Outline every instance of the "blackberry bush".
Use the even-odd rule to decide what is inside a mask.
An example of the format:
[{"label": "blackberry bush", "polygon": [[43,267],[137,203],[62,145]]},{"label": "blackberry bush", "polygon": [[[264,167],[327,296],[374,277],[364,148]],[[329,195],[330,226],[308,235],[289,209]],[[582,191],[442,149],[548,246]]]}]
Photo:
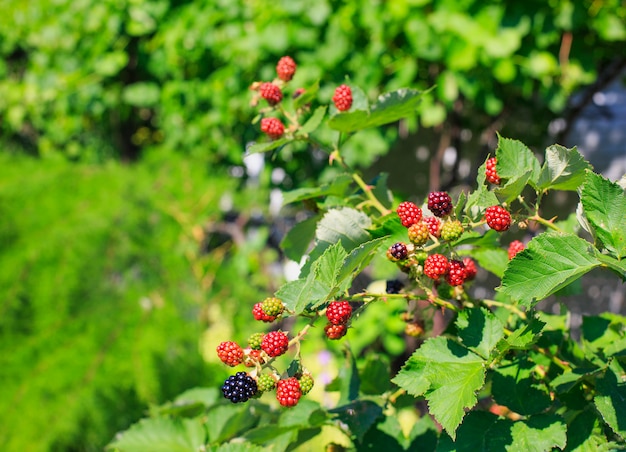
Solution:
[{"label": "blackberry bush", "polygon": [[[297,279],[285,282],[263,302],[246,304],[252,313],[246,350],[224,337],[214,358],[229,366],[245,364],[249,369],[228,378],[221,389],[225,398],[237,403],[256,397],[250,406],[223,408],[210,391],[189,392],[175,404],[163,406],[164,417],[179,412],[193,417],[198,406],[204,407],[197,416],[169,426],[171,431],[195,437],[200,448],[230,447],[235,444],[295,450],[305,438],[322,440],[321,431],[333,430],[349,450],[384,450],[394,444],[405,450],[456,450],[460,448],[516,451],[522,443],[536,450],[618,450],[626,447],[626,394],[622,380],[626,372],[626,319],[614,313],[583,317],[578,342],[568,327],[568,316],[537,311],[536,304],[548,297],[576,291],[582,276],[595,269],[626,281],[626,199],[623,180],[616,184],[595,173],[576,149],[549,145],[541,159],[521,142],[498,136],[497,166],[507,184],[496,183],[495,160],[486,160],[471,189],[432,192],[425,197],[430,215],[424,216],[420,207],[404,200],[393,210],[397,200],[386,186],[387,176],[366,180],[344,161],[343,146],[352,135],[366,128],[391,124],[416,111],[423,93],[409,88],[385,93],[370,103],[365,90],[340,86],[333,97],[336,108],[317,102],[318,83],[300,91],[289,86],[289,61],[278,64],[275,88],[256,81],[254,98],[269,100],[254,115],[257,119],[269,111],[285,118],[289,132],[274,140],[250,144],[248,154],[272,152],[267,164],[273,164],[286,148],[291,164],[302,150],[324,152],[332,169],[332,183],[300,188],[284,193],[285,209],[311,209],[300,216],[308,220],[290,230],[281,244],[284,255],[302,264]],[[576,214],[560,219],[543,202],[548,193],[562,190],[578,194],[580,205]],[[534,236],[525,247],[511,239],[525,228]],[[279,105],[278,85],[292,96]],[[279,410],[298,405],[292,418]],[[316,378],[318,388],[301,402]],[[406,430],[400,419],[418,419]],[[225,412],[229,421],[212,422]]]}]

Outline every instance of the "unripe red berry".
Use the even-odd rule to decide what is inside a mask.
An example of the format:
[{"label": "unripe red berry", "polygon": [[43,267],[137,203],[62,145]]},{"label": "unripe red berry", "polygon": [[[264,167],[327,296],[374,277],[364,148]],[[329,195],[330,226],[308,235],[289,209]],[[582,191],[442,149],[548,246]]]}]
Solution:
[{"label": "unripe red berry", "polygon": [[352,308],[348,301],[332,301],[328,306],[326,312],[326,316],[331,324],[335,325],[339,325],[346,324],[349,320],[351,316],[352,312]]},{"label": "unripe red berry", "polygon": [[492,206],[486,209],[485,214],[485,219],[487,223],[490,228],[500,232],[508,230],[511,225],[511,215],[507,210],[500,206]]},{"label": "unripe red berry", "polygon": [[500,178],[497,173],[496,167],[497,161],[496,157],[492,157],[487,160],[486,163],[485,175],[487,181],[495,185],[500,185]]},{"label": "unripe red berry", "polygon": [[275,297],[268,297],[261,303],[261,307],[266,315],[276,318],[282,314],[284,310],[284,306],[283,302],[279,299]]},{"label": "unripe red berry", "polygon": [[347,325],[344,324],[336,325],[330,323],[325,326],[324,330],[327,337],[332,340],[336,340],[346,335],[347,331]]},{"label": "unripe red berry", "polygon": [[516,241],[511,242],[508,248],[508,254],[509,260],[513,259],[514,256],[519,252],[525,249],[525,248],[524,244],[520,241],[518,240],[514,240]]},{"label": "unripe red berry", "polygon": [[477,268],[475,263],[473,259],[469,257],[465,257],[464,259],[463,257],[463,263],[465,267],[466,277],[466,281],[471,280],[472,280],[476,277],[477,273]]},{"label": "unripe red berry", "polygon": [[279,78],[284,81],[290,81],[293,77],[295,73],[296,69],[296,64],[294,60],[289,56],[283,56],[278,62],[276,67],[276,71]]},{"label": "unripe red berry", "polygon": [[342,112],[350,109],[352,105],[353,100],[352,95],[352,91],[350,87],[344,84],[343,84],[336,88],[332,99],[337,109]]},{"label": "unripe red berry", "polygon": [[429,233],[435,237],[439,238],[441,233],[441,222],[438,218],[430,216],[431,217],[424,217],[423,220],[428,226],[429,230]]},{"label": "unripe red berry", "polygon": [[217,348],[217,354],[221,361],[228,366],[233,367],[243,362],[244,354],[243,349],[236,343],[231,341],[227,341],[219,344]]},{"label": "unripe red berry", "polygon": [[276,85],[270,82],[265,82],[260,85],[259,90],[261,97],[265,99],[271,106],[275,105],[281,101],[283,96],[281,89]]},{"label": "unripe red berry", "polygon": [[419,222],[422,218],[422,211],[420,207],[409,201],[404,201],[397,207],[396,212],[401,220],[402,225],[407,228],[414,224]]},{"label": "unripe red berry", "polygon": [[428,277],[434,280],[437,280],[448,272],[449,265],[448,260],[446,257],[440,254],[435,254],[428,256],[424,264],[424,274]]},{"label": "unripe red berry", "polygon": [[261,301],[260,303],[256,303],[253,307],[252,312],[255,319],[256,320],[266,322],[272,322],[276,320],[276,316],[270,316],[265,313],[262,306],[262,305]]},{"label": "unripe red berry", "polygon": [[273,139],[277,139],[281,137],[284,133],[285,128],[283,123],[277,118],[271,117],[261,118],[261,131],[267,134],[269,138]]},{"label": "unripe red berry", "polygon": [[296,406],[302,394],[301,389],[298,381],[294,376],[289,378],[280,380],[277,382],[276,397],[279,403],[283,406],[287,407],[291,407]]},{"label": "unripe red berry", "polygon": [[445,277],[446,280],[450,286],[459,286],[463,284],[466,278],[466,273],[464,263],[461,261],[453,259],[449,261],[449,267],[448,272]]},{"label": "unripe red berry", "polygon": [[268,356],[272,357],[276,357],[281,355],[285,353],[288,349],[289,345],[289,341],[288,337],[284,332],[280,331],[272,331],[265,335],[261,344],[261,348]]}]

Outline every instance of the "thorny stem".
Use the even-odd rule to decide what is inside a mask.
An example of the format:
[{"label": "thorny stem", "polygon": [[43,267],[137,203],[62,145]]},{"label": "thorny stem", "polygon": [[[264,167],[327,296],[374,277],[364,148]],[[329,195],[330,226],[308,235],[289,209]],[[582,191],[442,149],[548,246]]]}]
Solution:
[{"label": "thorny stem", "polygon": [[547,220],[543,218],[537,214],[533,215],[533,216],[528,218],[529,221],[534,221],[546,227],[558,232],[563,232],[560,228],[556,226],[553,222],[556,217],[550,220]]}]

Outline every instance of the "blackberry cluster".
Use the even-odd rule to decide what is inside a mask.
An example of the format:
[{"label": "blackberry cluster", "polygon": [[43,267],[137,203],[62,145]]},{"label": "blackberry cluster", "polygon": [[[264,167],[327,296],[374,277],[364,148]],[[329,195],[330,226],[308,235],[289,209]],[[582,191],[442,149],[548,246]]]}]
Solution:
[{"label": "blackberry cluster", "polygon": [[466,281],[471,280],[472,280],[476,277],[477,273],[477,269],[476,264],[473,259],[469,257],[465,257],[464,259],[463,257],[463,263],[465,267],[466,279]]},{"label": "blackberry cluster", "polygon": [[229,400],[233,403],[239,403],[244,402],[255,396],[258,390],[256,381],[245,372],[238,372],[234,375],[232,375],[226,379],[221,389],[225,398]]},{"label": "blackberry cluster", "polygon": [[446,282],[451,286],[460,286],[465,282],[466,278],[466,273],[465,266],[463,262],[458,260],[453,259],[449,261],[449,266],[447,274],[445,276]]},{"label": "blackberry cluster", "polygon": [[437,217],[444,217],[450,214],[453,208],[452,200],[447,192],[431,192],[428,196],[428,209]]},{"label": "blackberry cluster", "polygon": [[279,356],[283,354],[288,350],[289,344],[288,336],[284,332],[280,331],[273,331],[266,334],[263,339],[261,344],[261,348],[267,355],[271,357],[275,357]]},{"label": "blackberry cluster", "polygon": [[230,341],[226,341],[219,344],[216,350],[218,356],[223,363],[231,367],[234,367],[243,362],[244,354],[243,350],[237,343]]},{"label": "blackberry cluster", "polygon": [[324,330],[325,334],[329,339],[333,340],[337,340],[341,338],[346,335],[347,331],[347,325],[343,324],[335,325],[329,323],[325,326]]},{"label": "blackberry cluster", "polygon": [[328,306],[326,312],[326,316],[329,322],[334,325],[346,324],[349,320],[351,316],[352,312],[352,308],[348,301],[332,301]]},{"label": "blackberry cluster", "polygon": [[273,322],[278,317],[268,315],[263,309],[262,303],[260,302],[261,303],[256,303],[253,307],[252,312],[255,319],[255,320],[259,321],[268,322]]},{"label": "blackberry cluster", "polygon": [[302,394],[299,381],[294,377],[290,377],[290,378],[279,380],[277,384],[276,395],[277,400],[282,406],[289,407],[295,406],[298,402]]}]

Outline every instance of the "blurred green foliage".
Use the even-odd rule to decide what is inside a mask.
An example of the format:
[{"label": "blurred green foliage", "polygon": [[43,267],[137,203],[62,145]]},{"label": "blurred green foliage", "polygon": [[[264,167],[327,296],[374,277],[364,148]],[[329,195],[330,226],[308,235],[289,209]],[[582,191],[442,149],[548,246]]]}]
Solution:
[{"label": "blurred green foliage", "polygon": [[[203,361],[198,344],[204,330],[237,310],[236,300],[260,297],[259,284],[231,284],[259,271],[263,256],[252,243],[240,252],[227,237],[214,232],[223,215],[218,201],[235,189],[236,181],[200,162],[182,158],[152,159],[131,167],[112,163],[102,166],[42,161],[4,154],[0,156],[0,397],[0,440],[3,450],[100,450],[117,432],[144,415],[148,404],[163,402],[189,386],[217,385],[228,371]],[[242,328],[235,321],[228,326]]]},{"label": "blurred green foliage", "polygon": [[[333,87],[347,75],[356,85],[373,87],[370,96],[402,87],[424,89],[438,85],[419,107],[421,125],[428,127],[441,124],[453,116],[463,116],[470,130],[480,132],[502,114],[519,123],[521,112],[532,107],[534,128],[528,133],[543,136],[550,115],[563,109],[570,93],[581,84],[593,82],[597,70],[621,54],[626,36],[626,6],[620,1],[543,1],[413,0],[381,1],[280,0],[275,2],[232,0],[201,2],[155,0],[55,1],[26,2],[5,0],[0,25],[0,142],[4,150],[26,149],[33,154],[61,153],[73,159],[101,161],[111,157],[136,158],[147,148],[156,146],[188,154],[210,154],[215,162],[240,162],[245,143],[256,138],[245,107],[249,99],[248,87],[255,78],[272,79],[277,59],[290,53],[301,66],[294,83],[306,86],[321,78],[321,100],[329,100]],[[369,166],[377,155],[385,153],[396,132],[366,134],[354,144],[360,155],[348,161]]]}]

